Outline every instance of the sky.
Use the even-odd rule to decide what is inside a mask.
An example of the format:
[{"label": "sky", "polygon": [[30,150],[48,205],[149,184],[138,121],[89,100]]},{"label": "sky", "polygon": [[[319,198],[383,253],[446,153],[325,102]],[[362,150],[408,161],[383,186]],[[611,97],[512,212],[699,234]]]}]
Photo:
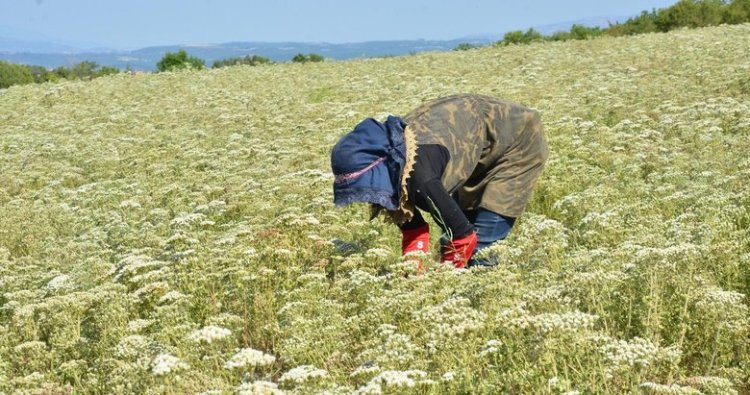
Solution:
[{"label": "sky", "polygon": [[0,37],[12,35],[34,40],[52,41],[125,50],[157,45],[217,43],[234,41],[303,42],[325,42],[338,43],[383,40],[428,39],[445,40],[480,35],[500,35],[507,31],[595,17],[622,17],[674,4],[676,0],[379,0],[142,0],[119,1],[99,0],[0,0]]}]

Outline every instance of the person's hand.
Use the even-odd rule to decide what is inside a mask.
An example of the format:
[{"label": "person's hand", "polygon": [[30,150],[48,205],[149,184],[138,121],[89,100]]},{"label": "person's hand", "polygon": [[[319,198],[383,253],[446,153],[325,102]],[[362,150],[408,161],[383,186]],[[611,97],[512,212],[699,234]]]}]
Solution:
[{"label": "person's hand", "polygon": [[463,237],[450,240],[443,248],[441,252],[441,262],[446,263],[451,262],[455,268],[464,268],[467,264],[471,257],[477,244],[477,237],[476,232],[472,232],[468,235]]}]

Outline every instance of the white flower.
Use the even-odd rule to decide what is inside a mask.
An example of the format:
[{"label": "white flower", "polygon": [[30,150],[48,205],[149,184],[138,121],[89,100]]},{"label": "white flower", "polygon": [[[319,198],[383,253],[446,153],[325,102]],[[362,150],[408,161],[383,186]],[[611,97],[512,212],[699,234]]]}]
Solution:
[{"label": "white flower", "polygon": [[213,341],[223,339],[230,336],[232,333],[230,330],[219,326],[210,325],[202,328],[198,330],[193,331],[188,335],[188,339],[195,342],[199,343],[201,342],[212,343]]},{"label": "white flower", "polygon": [[130,335],[121,339],[115,348],[115,355],[122,358],[130,358],[137,357],[147,352],[152,343],[150,339],[144,336],[138,335]]},{"label": "white flower", "polygon": [[186,297],[187,296],[183,294],[178,291],[174,290],[168,292],[161,297],[158,302],[159,304],[163,304],[172,302]]},{"label": "white flower", "polygon": [[49,291],[56,291],[62,289],[71,287],[70,281],[70,277],[66,274],[62,274],[57,276],[52,279],[47,283],[46,288]]},{"label": "white flower", "polygon": [[166,353],[162,353],[157,355],[152,362],[152,373],[157,376],[165,375],[174,371],[186,369],[190,366],[186,363],[181,361],[178,358]]},{"label": "white flower", "polygon": [[451,381],[453,381],[455,377],[455,373],[451,371],[444,373],[441,378],[441,380],[446,382]]},{"label": "white flower", "polygon": [[153,320],[140,319],[136,319],[129,322],[127,328],[129,332],[138,332],[148,327],[153,324]]},{"label": "white flower", "polygon": [[480,358],[481,357],[493,354],[498,352],[500,347],[502,343],[498,340],[493,339],[485,343],[485,344],[479,354]]},{"label": "white flower", "polygon": [[254,381],[256,382],[243,383],[239,386],[236,389],[238,395],[283,395],[286,393],[283,391],[278,389],[278,387],[276,383],[265,381]]},{"label": "white flower", "polygon": [[40,341],[29,341],[17,345],[13,348],[15,352],[23,352],[29,350],[35,350],[39,351],[46,352],[47,348],[47,343]]},{"label": "white flower", "polygon": [[384,248],[370,248],[372,249],[368,249],[365,253],[365,257],[370,258],[368,259],[383,258],[387,257],[390,255],[390,251]]},{"label": "white flower", "polygon": [[171,224],[177,226],[188,226],[192,224],[197,222],[199,223],[205,220],[206,216],[201,213],[183,213],[178,214],[175,218],[172,219]]},{"label": "white flower", "polygon": [[294,368],[283,374],[280,379],[281,382],[289,382],[299,384],[311,379],[324,377],[328,375],[327,371],[323,369],[317,369],[313,366],[309,365],[303,365]]},{"label": "white flower", "polygon": [[161,281],[156,282],[147,284],[137,290],[133,292],[133,295],[137,297],[142,299],[147,298],[150,296],[158,294],[165,291],[169,288],[169,284],[165,282]]},{"label": "white flower", "polygon": [[355,377],[357,376],[370,374],[377,373],[380,371],[380,367],[376,364],[372,363],[367,363],[369,364],[362,365],[358,367],[354,371],[350,373],[350,377]]},{"label": "white flower", "polygon": [[654,362],[662,360],[669,361],[674,361],[678,359],[681,353],[678,349],[672,347],[662,348],[646,339],[636,337],[630,341],[612,339],[599,348],[611,365],[606,369],[610,372],[621,370],[629,370],[636,367],[644,367],[648,366]]},{"label": "white flower", "polygon": [[427,373],[420,370],[409,370],[403,371],[389,370],[382,372],[376,376],[366,385],[358,389],[353,393],[354,395],[375,394],[383,394],[383,388],[393,387],[402,388],[412,388],[418,385],[432,385],[436,384],[433,380],[426,379]]},{"label": "white flower", "polygon": [[128,199],[121,202],[120,205],[121,208],[129,208],[136,209],[141,207],[141,205],[136,201]]},{"label": "white flower", "polygon": [[247,366],[266,366],[274,363],[276,358],[273,356],[251,348],[244,348],[240,350],[228,361],[223,365],[227,369],[239,368]]},{"label": "white flower", "polygon": [[677,384],[665,385],[652,382],[644,382],[640,384],[640,388],[647,389],[649,393],[658,394],[686,395],[698,395],[703,393],[691,387],[687,387],[678,385]]}]

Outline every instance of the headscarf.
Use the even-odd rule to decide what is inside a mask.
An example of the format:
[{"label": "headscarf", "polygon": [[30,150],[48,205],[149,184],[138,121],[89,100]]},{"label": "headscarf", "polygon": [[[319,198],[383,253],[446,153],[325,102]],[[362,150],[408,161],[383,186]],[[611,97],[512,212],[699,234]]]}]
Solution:
[{"label": "headscarf", "polygon": [[384,124],[372,118],[368,118],[355,126],[354,130],[343,136],[333,148],[331,155],[331,165],[335,178],[333,186],[334,202],[337,206],[343,206],[356,202],[364,202],[373,204],[391,211],[397,211],[401,204],[401,184],[405,166],[407,152],[404,135],[405,123],[401,118],[389,115]]}]

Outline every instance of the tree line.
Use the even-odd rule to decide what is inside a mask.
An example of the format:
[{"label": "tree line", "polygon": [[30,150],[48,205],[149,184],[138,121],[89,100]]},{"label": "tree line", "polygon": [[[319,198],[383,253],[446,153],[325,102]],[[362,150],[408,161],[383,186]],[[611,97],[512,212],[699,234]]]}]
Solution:
[{"label": "tree line", "polygon": [[52,70],[41,66],[31,66],[0,61],[0,89],[8,87],[12,85],[31,83],[56,82],[62,80],[84,80],[96,78],[101,76],[115,74],[120,72],[119,68],[111,67],[101,66],[94,62],[88,61],[84,61],[76,64],[70,67],[61,66]]},{"label": "tree line", "polygon": [[[646,11],[621,23],[611,24],[605,28],[573,25],[569,31],[557,32],[550,35],[544,35],[532,28],[525,31],[520,30],[508,32],[495,45],[525,44],[542,41],[556,41],[589,39],[605,35],[610,36],[622,36],[658,32],[665,32],[679,28],[694,28],[724,24],[750,23],[750,0],[680,0],[672,6],[658,10]],[[90,61],[84,61],[69,67],[60,67],[49,70],[41,66],[28,66],[0,61],[0,89],[18,84],[52,82],[63,80],[86,80],[121,72],[118,68],[102,66]],[[161,72],[190,68],[195,69],[202,69],[206,67],[204,60],[187,54],[184,50],[169,52],[157,63],[157,70]],[[270,59],[256,55],[248,55],[215,61],[212,67],[216,68],[239,65],[247,65],[252,66],[274,64]],[[295,63],[321,62],[325,59],[317,54],[305,54],[299,53],[290,60]],[[454,50],[469,50],[478,46],[467,43],[461,43]]]},{"label": "tree line", "polygon": [[[527,44],[532,42],[547,41],[583,40],[603,36],[622,36],[669,31],[681,28],[695,28],[727,24],[750,23],[750,0],[680,0],[672,6],[657,10],[643,11],[637,16],[630,18],[626,22],[611,24],[607,28],[589,27],[574,24],[569,31],[556,32],[550,35],[544,35],[532,28],[525,31],[520,30],[508,32],[504,35],[502,40],[498,41],[493,45]],[[461,43],[454,50],[466,50],[479,47],[468,43]]]},{"label": "tree line", "polygon": [[[69,67],[60,66],[54,69],[48,69],[42,66],[27,65],[10,63],[0,60],[0,89],[6,88],[13,85],[33,83],[56,82],[62,80],[88,80],[102,76],[120,73],[120,69],[113,67],[101,66],[94,62],[84,61]],[[187,54],[183,49],[176,52],[167,52],[157,64],[157,71],[162,72],[186,69],[205,69],[206,65],[204,60]],[[234,57],[215,61],[212,67],[217,68],[240,65],[247,65],[251,66],[275,64],[271,59],[257,55],[248,55],[243,57]],[[308,54],[299,53],[290,60],[295,63],[320,62],[324,60],[323,56],[314,53]]]}]

